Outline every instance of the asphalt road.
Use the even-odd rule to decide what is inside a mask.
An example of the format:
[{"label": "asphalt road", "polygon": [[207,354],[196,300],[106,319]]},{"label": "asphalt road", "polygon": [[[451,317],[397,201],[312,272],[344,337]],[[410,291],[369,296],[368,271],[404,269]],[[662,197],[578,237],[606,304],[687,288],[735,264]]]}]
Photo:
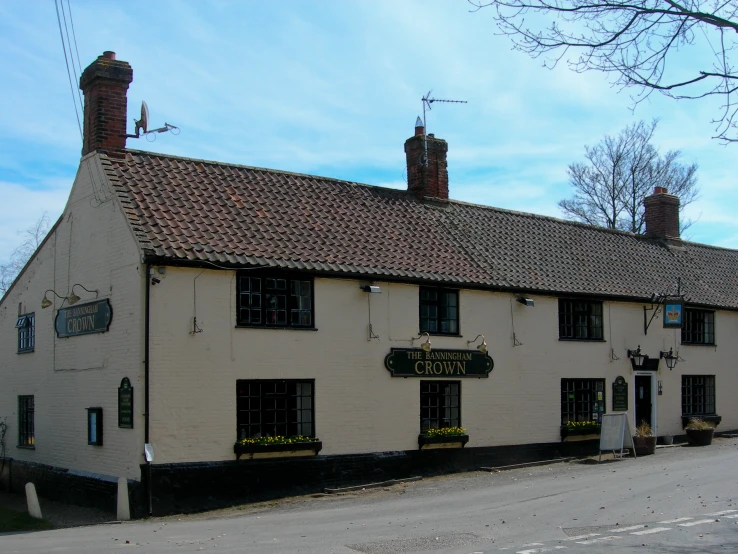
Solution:
[{"label": "asphalt road", "polygon": [[711,447],[659,449],[654,456],[605,462],[574,462],[494,473],[480,472],[428,479],[381,489],[371,489],[337,496],[296,498],[275,503],[249,506],[201,515],[163,518],[113,525],[100,525],[0,537],[0,553],[93,553],[131,551],[154,553],[212,552],[386,554],[417,552],[467,554],[568,552],[574,554],[587,552],[626,553],[738,553],[738,439],[718,439]]}]

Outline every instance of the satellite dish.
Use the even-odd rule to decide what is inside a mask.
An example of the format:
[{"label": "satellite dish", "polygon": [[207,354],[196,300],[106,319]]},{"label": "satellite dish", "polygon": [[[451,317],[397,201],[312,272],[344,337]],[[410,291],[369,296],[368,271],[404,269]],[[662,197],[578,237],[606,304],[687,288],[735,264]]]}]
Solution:
[{"label": "satellite dish", "polygon": [[135,128],[136,138],[140,136],[141,129],[145,135],[148,131],[148,127],[149,113],[148,107],[145,101],[142,101],[141,110],[141,118],[135,122],[136,124]]}]

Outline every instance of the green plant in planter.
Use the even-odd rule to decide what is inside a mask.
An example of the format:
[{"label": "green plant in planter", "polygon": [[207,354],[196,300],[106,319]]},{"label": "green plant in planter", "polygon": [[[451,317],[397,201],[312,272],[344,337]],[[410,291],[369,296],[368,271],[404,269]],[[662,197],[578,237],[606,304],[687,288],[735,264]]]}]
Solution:
[{"label": "green plant in planter", "polygon": [[245,446],[281,445],[302,443],[317,442],[317,438],[296,435],[296,436],[287,437],[283,436],[266,436],[241,439],[236,443]]},{"label": "green plant in planter", "polygon": [[599,433],[601,429],[601,424],[596,421],[586,421],[576,422],[568,421],[565,426],[567,431],[590,431],[593,433]]},{"label": "green plant in planter", "polygon": [[652,428],[649,424],[643,421],[635,428],[635,437],[649,437],[653,436]]},{"label": "green plant in planter", "polygon": [[694,446],[706,446],[711,444],[714,432],[714,425],[699,418],[692,418],[685,429],[689,443]]},{"label": "green plant in planter", "polygon": [[654,454],[656,445],[657,438],[653,434],[652,428],[646,421],[642,421],[635,429],[635,433],[633,439],[634,448],[637,455],[645,455]]},{"label": "green plant in planter", "polygon": [[426,437],[451,437],[462,436],[466,435],[466,429],[462,427],[448,427],[444,428],[431,428],[424,431],[421,434]]}]

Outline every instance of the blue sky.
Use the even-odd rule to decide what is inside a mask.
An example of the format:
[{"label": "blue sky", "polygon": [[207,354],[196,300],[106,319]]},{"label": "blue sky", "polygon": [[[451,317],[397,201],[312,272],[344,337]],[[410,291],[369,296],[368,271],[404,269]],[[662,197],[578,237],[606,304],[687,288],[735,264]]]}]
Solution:
[{"label": "blue sky", "polygon": [[[656,96],[632,109],[630,94],[612,87],[602,73],[575,74],[562,66],[552,71],[512,48],[508,38],[498,36],[489,9],[473,13],[464,0],[362,0],[207,1],[70,1],[82,68],[108,49],[133,66],[134,80],[128,92],[130,133],[142,99],[148,103],[153,127],[168,122],[181,128],[180,135],[158,134],[155,141],[128,139],[131,148],[321,175],[382,186],[405,188],[403,141],[413,134],[415,118],[422,113],[421,96],[432,88],[434,97],[467,100],[469,104],[434,104],[428,115],[428,131],[449,142],[450,197],[459,200],[560,217],[557,201],[572,194],[566,175],[567,164],[583,160],[584,148],[640,119],[660,118],[655,144],[662,150],[681,149],[684,162],[698,162],[701,198],[690,207],[688,217],[697,221],[686,234],[689,240],[738,249],[738,190],[735,173],[738,145],[722,146],[713,139],[717,103],[676,101]],[[0,264],[21,240],[19,233],[46,212],[53,221],[61,214],[80,159],[81,144],[54,6],[52,1],[3,0],[0,5],[0,197]],[[685,51],[684,64],[694,62],[701,52]]]}]

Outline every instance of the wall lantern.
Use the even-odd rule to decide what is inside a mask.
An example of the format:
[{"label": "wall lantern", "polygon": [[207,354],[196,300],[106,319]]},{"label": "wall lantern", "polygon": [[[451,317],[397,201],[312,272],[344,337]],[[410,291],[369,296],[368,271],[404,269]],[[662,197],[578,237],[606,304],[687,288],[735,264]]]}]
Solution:
[{"label": "wall lantern", "polygon": [[381,289],[379,286],[373,285],[364,285],[360,287],[362,291],[369,293],[381,293]]},{"label": "wall lantern", "polygon": [[426,352],[430,352],[432,347],[431,346],[430,336],[428,332],[423,332],[418,335],[418,337],[413,337],[411,340],[411,344],[413,344],[415,340],[421,339],[424,335],[426,338],[425,342],[421,343],[420,348]]},{"label": "wall lantern", "polygon": [[520,303],[526,306],[533,307],[534,305],[534,300],[530,298],[524,297],[518,297],[517,300]]},{"label": "wall lantern", "polygon": [[669,352],[661,351],[659,357],[664,359],[668,368],[672,371],[680,359],[677,351],[676,356],[673,352],[673,348],[670,348]]},{"label": "wall lantern", "polygon": [[71,293],[67,298],[69,305],[75,304],[81,300],[79,296],[74,293],[74,288],[78,286],[82,288],[86,291],[91,293],[95,293],[97,299],[99,296],[98,290],[90,290],[80,284],[76,284],[72,286]]},{"label": "wall lantern", "polygon": [[62,296],[57,293],[52,289],[48,289],[44,294],[44,296],[41,302],[41,308],[44,309],[52,305],[54,303],[48,299],[46,295],[50,292],[51,292],[56,296],[61,299],[65,299],[67,297]]},{"label": "wall lantern", "polygon": [[478,351],[479,351],[483,354],[487,354],[488,350],[487,344],[485,338],[482,334],[479,334],[475,339],[467,341],[467,346],[468,346],[477,341],[480,337],[482,338],[482,342],[476,347]]},{"label": "wall lantern", "polygon": [[643,354],[642,354],[640,344],[636,350],[627,350],[627,357],[631,359],[631,362],[634,369],[639,369],[643,367],[644,358],[645,360],[649,357]]}]

